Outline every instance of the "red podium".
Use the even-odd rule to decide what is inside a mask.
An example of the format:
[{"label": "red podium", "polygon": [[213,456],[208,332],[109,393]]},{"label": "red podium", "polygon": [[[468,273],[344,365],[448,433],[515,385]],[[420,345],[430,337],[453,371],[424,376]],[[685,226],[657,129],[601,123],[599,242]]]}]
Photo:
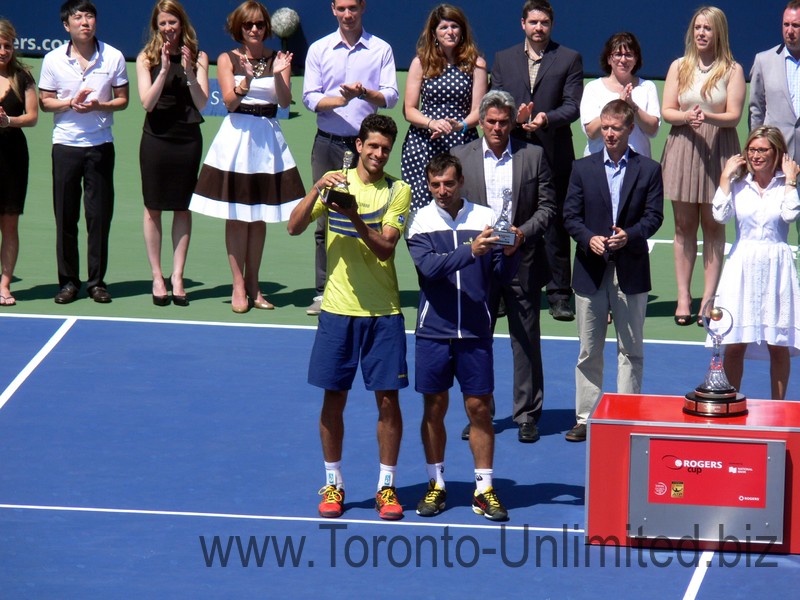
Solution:
[{"label": "red podium", "polygon": [[748,415],[728,418],[697,417],[683,413],[684,397],[676,396],[605,394],[589,420],[587,475],[587,544],[773,552],[800,554],[800,477],[794,477],[793,466],[800,463],[800,402],[748,399]]}]

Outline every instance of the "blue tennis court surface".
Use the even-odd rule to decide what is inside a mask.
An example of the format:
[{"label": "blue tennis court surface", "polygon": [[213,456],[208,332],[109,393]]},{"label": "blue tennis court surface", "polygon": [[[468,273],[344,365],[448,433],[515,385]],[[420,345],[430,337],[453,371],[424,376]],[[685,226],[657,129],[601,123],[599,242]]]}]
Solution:
[{"label": "blue tennis court surface", "polygon": [[[343,466],[347,494],[344,518],[329,521],[316,516],[323,471],[317,428],[321,391],[305,383],[314,329],[91,319],[2,317],[0,327],[7,352],[0,373],[0,598],[304,598],[326,593],[345,598],[387,593],[404,598],[472,598],[477,596],[547,598],[791,598],[800,584],[800,557],[638,550],[584,546],[585,445],[565,442],[563,435],[574,423],[574,369],[578,342],[568,339],[543,340],[546,386],[540,442],[520,445],[510,417],[511,356],[507,338],[495,340],[498,403],[495,485],[512,518],[503,528],[471,512],[472,462],[467,444],[459,439],[466,418],[455,393],[448,418],[447,509],[434,519],[418,518],[413,509],[426,488],[424,459],[419,438],[422,399],[410,388],[401,393],[405,430],[397,476],[398,495],[407,513],[403,522],[380,522],[373,507],[378,472],[374,398],[358,382],[348,402]],[[646,345],[644,393],[683,394],[701,382],[710,352],[700,346],[652,342]],[[768,364],[747,362],[744,391],[752,397],[768,396]],[[608,390],[615,387],[613,343],[607,347]],[[790,397],[797,398],[797,375],[789,385]],[[409,361],[413,361],[413,336],[409,336]]]}]

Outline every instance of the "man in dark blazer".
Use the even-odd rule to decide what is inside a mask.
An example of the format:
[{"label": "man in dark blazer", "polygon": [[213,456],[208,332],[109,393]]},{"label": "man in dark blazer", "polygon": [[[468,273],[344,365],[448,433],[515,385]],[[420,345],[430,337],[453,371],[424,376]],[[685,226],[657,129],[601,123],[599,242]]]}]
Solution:
[{"label": "man in dark blazer", "polygon": [[507,92],[491,91],[484,96],[479,107],[479,118],[484,137],[465,145],[454,147],[451,151],[463,164],[464,183],[461,188],[464,196],[474,203],[492,207],[497,218],[503,210],[503,189],[511,189],[509,221],[523,233],[524,239],[520,249],[521,262],[517,275],[510,284],[494,288],[490,297],[493,319],[496,320],[500,298],[504,300],[512,347],[514,375],[513,419],[519,426],[518,439],[523,442],[535,442],[539,437],[537,423],[541,415],[543,402],[543,375],[540,344],[540,290],[549,278],[543,237],[555,215],[555,200],[549,167],[541,148],[509,137],[516,112],[515,100]]},{"label": "man in dark blazer", "polygon": [[586,441],[587,418],[603,393],[603,349],[608,326],[607,315],[612,310],[616,329],[618,366],[617,392],[640,394],[643,371],[643,335],[648,293],[651,288],[648,240],[659,228],[663,220],[663,188],[660,164],[636,153],[628,147],[628,139],[633,128],[634,116],[632,108],[623,100],[614,100],[604,107],[600,115],[604,150],[574,162],[564,209],[564,225],[577,244],[573,273],[580,351],[576,368],[576,425],[565,435],[568,441]]},{"label": "man in dark blazer", "polygon": [[558,320],[570,321],[575,318],[569,302],[573,292],[570,287],[570,237],[563,228],[561,216],[572,164],[575,159],[570,125],[579,118],[580,103],[583,91],[582,55],[551,40],[551,33],[554,16],[552,6],[545,0],[527,0],[522,11],[522,28],[525,33],[525,42],[496,53],[491,74],[491,88],[510,92],[517,104],[518,112],[512,136],[542,147],[552,170],[557,202],[557,216],[546,235],[547,257],[553,278],[546,284],[551,316]]}]

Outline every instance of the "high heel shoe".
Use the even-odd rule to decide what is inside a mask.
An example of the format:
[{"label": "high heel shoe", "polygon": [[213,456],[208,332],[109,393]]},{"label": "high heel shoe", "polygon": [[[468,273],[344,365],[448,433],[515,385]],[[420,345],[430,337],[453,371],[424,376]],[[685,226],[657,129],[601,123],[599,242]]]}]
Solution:
[{"label": "high heel shoe", "polygon": [[[170,304],[170,298],[168,294],[160,295],[152,294],[152,300],[154,305],[163,307]],[[166,278],[162,278],[164,283],[165,289],[168,289],[168,286]]]},{"label": "high heel shoe", "polygon": [[264,310],[274,310],[275,306],[265,298],[261,301],[253,300],[253,304],[254,308]]},{"label": "high heel shoe", "polygon": [[184,307],[189,306],[189,301],[187,295],[174,295],[173,293],[172,300],[173,304],[177,306]]}]

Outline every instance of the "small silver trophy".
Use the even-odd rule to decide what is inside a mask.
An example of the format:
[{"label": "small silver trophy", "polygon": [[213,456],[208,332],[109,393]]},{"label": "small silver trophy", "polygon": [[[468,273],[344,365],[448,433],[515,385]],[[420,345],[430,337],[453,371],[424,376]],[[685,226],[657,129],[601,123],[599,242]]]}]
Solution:
[{"label": "small silver trophy", "polygon": [[494,225],[492,235],[499,238],[496,244],[503,246],[514,246],[516,239],[516,234],[511,231],[511,226],[509,219],[508,210],[511,200],[512,193],[510,189],[506,188],[502,190],[502,208],[500,216]]},{"label": "small silver trophy", "polygon": [[722,340],[733,328],[733,317],[727,309],[717,306],[712,308],[713,298],[706,303],[701,312],[701,316],[705,328],[711,338],[713,345],[713,352],[710,364],[703,383],[696,387],[694,391],[686,394],[683,412],[694,416],[711,417],[730,417],[746,415],[748,411],[746,407],[746,397],[738,392],[729,382],[724,370],[720,350]]},{"label": "small silver trophy", "polygon": [[[334,203],[343,208],[349,208],[353,206],[355,202],[355,196],[349,193],[348,185],[346,180],[337,184],[330,189],[325,199],[326,204]],[[348,171],[351,166],[354,155],[353,151],[347,150],[343,156],[342,172],[346,179]]]}]

